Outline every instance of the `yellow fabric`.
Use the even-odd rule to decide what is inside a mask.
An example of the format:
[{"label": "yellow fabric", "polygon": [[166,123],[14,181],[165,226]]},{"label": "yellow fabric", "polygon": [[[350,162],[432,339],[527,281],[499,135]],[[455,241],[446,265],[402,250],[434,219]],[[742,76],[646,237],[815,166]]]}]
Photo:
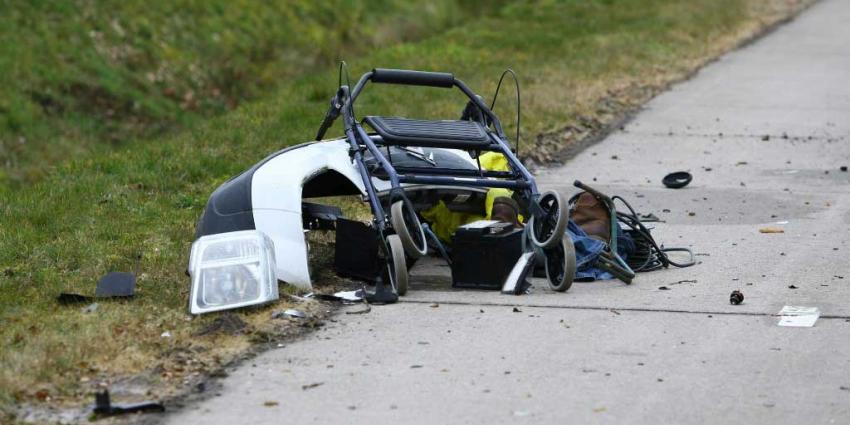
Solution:
[{"label": "yellow fabric", "polygon": [[[485,216],[474,214],[453,212],[441,201],[431,208],[421,212],[422,217],[431,224],[431,228],[440,240],[450,242],[452,236],[459,226],[478,220],[490,219],[495,198],[503,196],[512,197],[512,191],[504,188],[490,188],[485,199]],[[479,160],[483,169],[490,171],[509,171],[507,159],[501,153],[493,152],[487,152],[479,156]],[[520,222],[524,221],[522,216],[519,216]]]},{"label": "yellow fabric", "polygon": [[510,171],[508,164],[507,158],[503,154],[495,152],[487,152],[479,155],[479,160],[483,169],[490,171]]},{"label": "yellow fabric", "polygon": [[453,234],[458,227],[464,224],[479,220],[486,218],[480,215],[474,214],[455,212],[450,211],[443,201],[439,201],[436,205],[429,209],[421,211],[421,216],[429,223],[431,228],[437,237],[443,241],[450,242]]}]

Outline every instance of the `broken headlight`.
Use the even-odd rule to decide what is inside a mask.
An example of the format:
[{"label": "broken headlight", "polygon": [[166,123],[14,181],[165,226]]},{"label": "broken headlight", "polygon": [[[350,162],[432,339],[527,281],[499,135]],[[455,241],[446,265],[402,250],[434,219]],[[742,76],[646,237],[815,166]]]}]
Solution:
[{"label": "broken headlight", "polygon": [[278,299],[278,287],[274,271],[275,263],[273,243],[269,237],[256,230],[250,230],[203,236],[193,243],[189,263],[189,271],[192,283],[191,289],[190,308],[191,313],[197,314],[264,303]]}]

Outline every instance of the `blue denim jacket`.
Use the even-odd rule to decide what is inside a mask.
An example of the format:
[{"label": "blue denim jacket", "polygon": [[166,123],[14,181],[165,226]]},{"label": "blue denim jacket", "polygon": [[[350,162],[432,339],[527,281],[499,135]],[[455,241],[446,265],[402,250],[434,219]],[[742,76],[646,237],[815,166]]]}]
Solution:
[{"label": "blue denim jacket", "polygon": [[[576,255],[576,272],[575,281],[588,281],[612,279],[615,277],[607,272],[596,267],[596,261],[600,254],[606,247],[606,243],[602,241],[590,237],[574,222],[571,219],[568,223],[567,232],[574,244]],[[635,250],[634,240],[621,229],[618,222],[617,233],[617,252],[625,261],[629,254]]]}]

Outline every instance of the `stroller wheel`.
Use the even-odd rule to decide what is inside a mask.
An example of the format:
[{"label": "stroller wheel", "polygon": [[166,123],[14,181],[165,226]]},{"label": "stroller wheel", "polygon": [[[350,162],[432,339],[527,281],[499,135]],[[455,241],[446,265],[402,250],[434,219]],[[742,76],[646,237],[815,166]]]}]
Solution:
[{"label": "stroller wheel", "polygon": [[553,248],[544,250],[545,262],[545,269],[550,288],[555,291],[562,292],[566,291],[570,288],[575,276],[576,268],[576,258],[574,246],[570,237],[566,234],[564,234],[558,244]]},{"label": "stroller wheel", "polygon": [[546,191],[540,197],[538,203],[545,214],[539,219],[533,215],[530,219],[528,224],[531,228],[530,235],[533,243],[538,247],[544,249],[552,248],[559,244],[565,234],[568,221],[568,215],[565,209],[565,205],[559,193],[555,191]]},{"label": "stroller wheel", "polygon": [[398,235],[389,235],[386,239],[388,247],[390,252],[387,255],[387,269],[392,285],[396,290],[397,294],[401,296],[405,295],[408,289],[408,272],[402,243]]},{"label": "stroller wheel", "polygon": [[424,231],[416,214],[409,201],[405,200],[399,200],[394,202],[391,208],[391,222],[396,233],[399,237],[404,248],[404,251],[413,258],[418,258],[424,256],[427,252],[427,242]]}]

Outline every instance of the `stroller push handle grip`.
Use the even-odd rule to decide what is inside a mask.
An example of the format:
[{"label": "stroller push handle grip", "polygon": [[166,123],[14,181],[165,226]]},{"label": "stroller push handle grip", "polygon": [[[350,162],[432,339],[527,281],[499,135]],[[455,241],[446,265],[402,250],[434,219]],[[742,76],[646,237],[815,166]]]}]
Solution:
[{"label": "stroller push handle grip", "polygon": [[603,200],[607,204],[613,204],[613,201],[606,195],[585,184],[578,180],[574,180],[574,186],[585,191],[590,193],[597,198]]},{"label": "stroller push handle grip", "polygon": [[375,68],[372,72],[371,80],[375,83],[410,85],[450,88],[454,85],[455,81],[454,74],[438,72],[429,72],[409,70]]}]

